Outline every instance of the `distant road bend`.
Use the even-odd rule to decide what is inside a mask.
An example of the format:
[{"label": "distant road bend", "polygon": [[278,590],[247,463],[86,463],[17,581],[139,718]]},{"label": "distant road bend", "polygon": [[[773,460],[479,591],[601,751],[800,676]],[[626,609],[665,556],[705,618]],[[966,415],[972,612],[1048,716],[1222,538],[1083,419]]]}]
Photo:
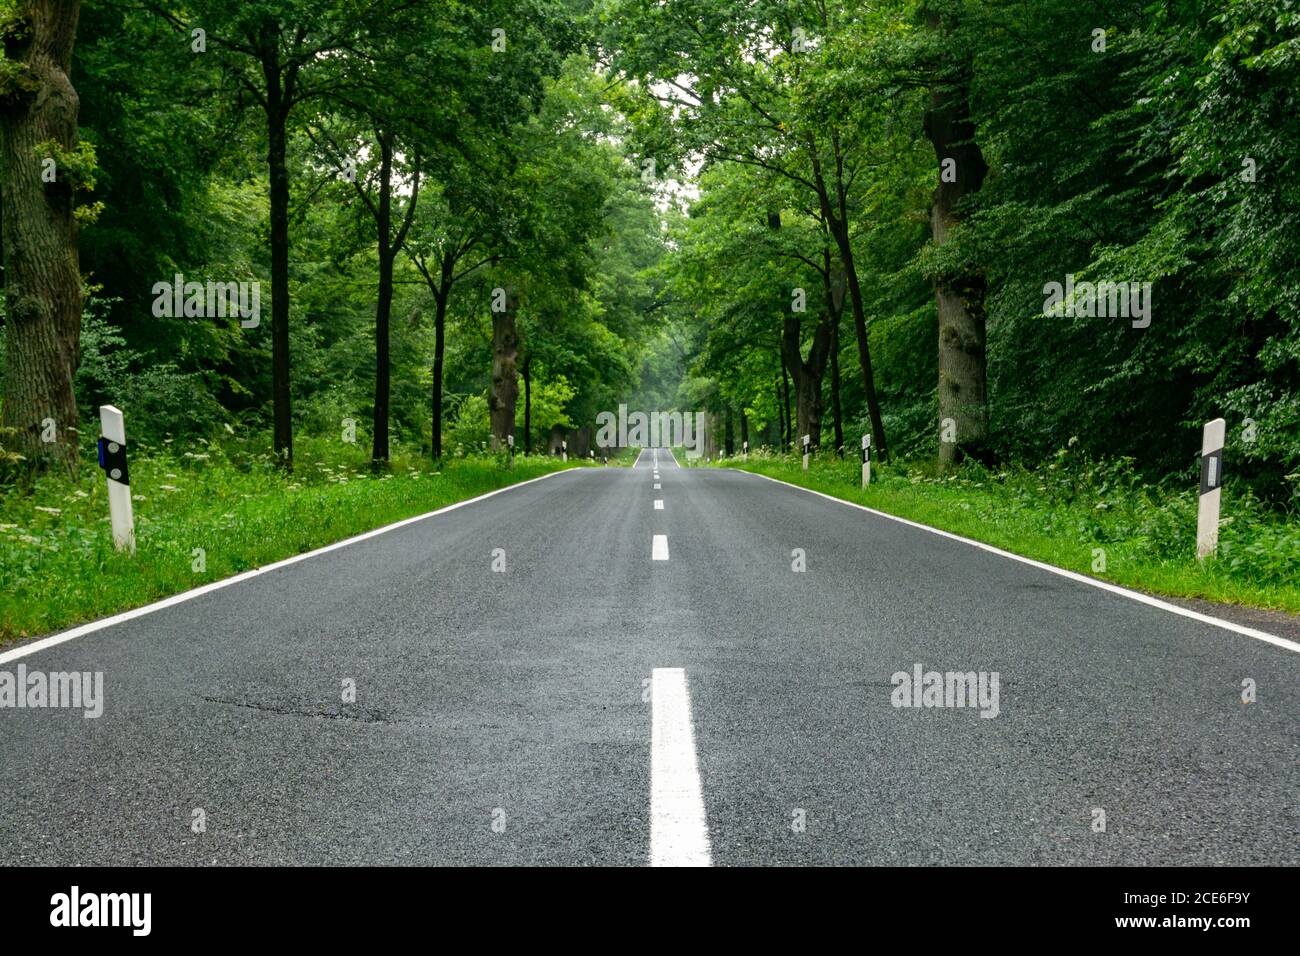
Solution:
[{"label": "distant road bend", "polygon": [[[233,584],[0,654],[0,671],[103,672],[104,713],[95,720],[66,709],[0,709],[0,864],[1298,864],[1300,650],[1164,609],[956,540],[740,471],[680,468],[667,449],[646,449],[632,468],[585,468],[560,473],[270,569]],[[997,676],[996,706],[928,706],[900,706],[896,675],[932,672]],[[1244,680],[1258,688],[1255,702],[1242,703]]]}]

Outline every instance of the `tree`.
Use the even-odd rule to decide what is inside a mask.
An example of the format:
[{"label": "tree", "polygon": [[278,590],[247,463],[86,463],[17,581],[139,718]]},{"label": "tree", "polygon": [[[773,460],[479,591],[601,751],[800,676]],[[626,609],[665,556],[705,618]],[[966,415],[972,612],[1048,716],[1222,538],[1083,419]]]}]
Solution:
[{"label": "tree", "polygon": [[607,20],[615,65],[640,82],[640,92],[661,102],[663,109],[646,123],[652,131],[646,142],[679,153],[699,152],[707,161],[748,165],[767,171],[809,192],[835,243],[846,276],[864,392],[878,455],[887,460],[888,447],[876,386],[851,223],[856,204],[855,190],[860,190],[880,140],[862,135],[860,108],[846,124],[847,103],[821,95],[819,73],[825,61],[839,7],[821,4],[791,8],[779,3],[709,2],[651,4],[641,0],[625,0]]},{"label": "tree", "polygon": [[78,141],[78,97],[69,77],[80,6],[79,0],[21,0],[0,5],[0,32],[4,45],[0,91],[0,160],[3,166],[2,187],[6,338],[4,425],[16,430],[16,447],[38,471],[55,464],[75,473],[78,459],[78,414],[73,382],[79,359],[83,285],[78,260],[76,191],[94,186],[94,151]]}]

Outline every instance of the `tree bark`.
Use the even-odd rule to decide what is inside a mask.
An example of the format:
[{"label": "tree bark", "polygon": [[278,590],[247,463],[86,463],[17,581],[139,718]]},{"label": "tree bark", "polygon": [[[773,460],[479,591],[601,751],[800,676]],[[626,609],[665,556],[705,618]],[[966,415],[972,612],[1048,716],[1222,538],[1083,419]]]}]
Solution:
[{"label": "tree bark", "polygon": [[820,158],[814,145],[809,148],[819,204],[825,224],[836,244],[849,292],[860,365],[876,454],[882,462],[888,460],[888,450],[881,411],[875,386],[864,307],[849,232],[847,202],[844,185],[842,162],[837,138],[832,137],[835,184],[834,204],[828,189]]},{"label": "tree bark", "polygon": [[782,342],[785,365],[789,368],[794,384],[797,426],[793,438],[796,450],[802,451],[802,436],[809,435],[811,448],[819,448],[823,407],[822,396],[822,384],[827,361],[830,353],[831,325],[828,317],[824,317],[815,330],[808,358],[804,360],[801,356],[801,323],[796,315],[785,316]]},{"label": "tree bark", "polygon": [[[3,207],[3,251],[6,306],[6,367],[3,423],[16,431],[14,446],[27,459],[29,469],[42,471],[56,465],[75,475],[78,463],[78,416],[73,379],[79,360],[82,290],[74,209],[74,187],[56,161],[56,182],[42,182],[43,159],[53,150],[69,152],[77,148],[79,99],[69,77],[80,5],[79,0],[25,0],[16,6],[21,26],[5,39],[5,54],[11,71],[0,87],[0,160],[4,169],[0,197]],[[44,418],[55,421],[54,442],[42,441]]]},{"label": "tree bark", "polygon": [[791,445],[793,428],[791,420],[790,399],[790,377],[788,365],[785,355],[784,348],[782,348],[781,356],[782,370],[782,396],[784,433],[783,440],[783,448],[788,451]]},{"label": "tree bark", "polygon": [[831,326],[830,344],[831,396],[836,454],[842,456],[844,451],[844,445],[840,391],[839,353],[840,349],[840,323],[843,311],[843,292],[846,279],[841,264],[832,258],[829,249],[824,249],[823,256],[825,293],[828,320]]},{"label": "tree bark", "polygon": [[372,462],[378,464],[389,460],[389,420],[391,387],[390,332],[394,261],[396,251],[393,247],[391,231],[391,189],[394,140],[392,133],[384,130],[377,138],[380,154],[379,192],[375,216],[377,229],[378,277],[375,334],[376,368],[373,410],[373,433]]},{"label": "tree bark", "polygon": [[504,308],[493,312],[493,363],[489,406],[492,434],[492,451],[501,450],[508,446],[508,436],[513,435],[518,391],[516,368],[518,342],[516,326],[517,300],[514,289],[508,286],[505,291]]},{"label": "tree bark", "polygon": [[531,454],[531,355],[525,357],[521,367],[521,372],[524,385],[525,403],[524,420],[524,451],[525,455]]},{"label": "tree bark", "polygon": [[[942,467],[955,465],[968,455],[986,460],[988,433],[985,279],[981,272],[972,269],[937,276],[934,281],[938,322],[938,399],[941,434],[945,419],[954,420],[956,442],[940,442],[939,460]],[[963,197],[980,190],[988,169],[975,138],[976,130],[969,111],[970,60],[957,65],[955,75],[939,79],[931,90],[929,107],[924,118],[924,130],[933,145],[940,167],[940,180],[933,194],[930,219],[935,246],[944,245],[962,218],[957,208]],[[934,12],[926,18],[930,30],[947,32],[949,26]],[[952,182],[945,182],[944,161],[951,159]]]},{"label": "tree bark", "polygon": [[291,89],[296,77],[297,67],[284,68],[280,60],[280,24],[268,18],[259,32],[258,43],[266,93],[264,104],[267,123],[268,149],[271,291],[272,393],[275,454],[284,468],[292,471],[293,463],[289,338],[289,206],[290,200],[287,161],[287,119],[292,104]]}]

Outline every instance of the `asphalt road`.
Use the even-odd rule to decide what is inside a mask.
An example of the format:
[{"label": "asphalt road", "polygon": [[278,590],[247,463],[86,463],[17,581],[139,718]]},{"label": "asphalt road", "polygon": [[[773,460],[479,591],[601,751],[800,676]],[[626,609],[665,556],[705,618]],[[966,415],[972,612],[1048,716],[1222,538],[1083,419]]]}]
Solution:
[{"label": "asphalt road", "polygon": [[[254,577],[19,658],[0,656],[0,670],[103,672],[104,713],[95,720],[66,709],[0,709],[0,864],[979,864],[1300,864],[1299,654],[742,472],[679,468],[664,451],[644,453],[636,467],[568,471]],[[998,674],[997,708],[894,707],[892,674],[934,670]],[[1256,701],[1242,703],[1242,680],[1255,681]],[[356,703],[343,702],[344,681],[355,681]]]}]

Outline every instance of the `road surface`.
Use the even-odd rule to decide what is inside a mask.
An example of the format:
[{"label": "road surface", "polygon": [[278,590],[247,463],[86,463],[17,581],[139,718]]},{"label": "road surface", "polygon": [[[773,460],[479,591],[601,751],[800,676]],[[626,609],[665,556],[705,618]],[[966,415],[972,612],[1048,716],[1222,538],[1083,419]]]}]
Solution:
[{"label": "road surface", "polygon": [[[0,864],[1300,864],[1297,809],[1300,654],[747,473],[681,467],[663,450],[644,452],[634,468],[569,470],[50,646],[0,654],[0,670],[103,672],[104,714],[95,720],[66,709],[0,709]],[[997,708],[898,707],[894,673],[921,671],[997,673]],[[1242,703],[1247,678],[1258,697]]]}]

